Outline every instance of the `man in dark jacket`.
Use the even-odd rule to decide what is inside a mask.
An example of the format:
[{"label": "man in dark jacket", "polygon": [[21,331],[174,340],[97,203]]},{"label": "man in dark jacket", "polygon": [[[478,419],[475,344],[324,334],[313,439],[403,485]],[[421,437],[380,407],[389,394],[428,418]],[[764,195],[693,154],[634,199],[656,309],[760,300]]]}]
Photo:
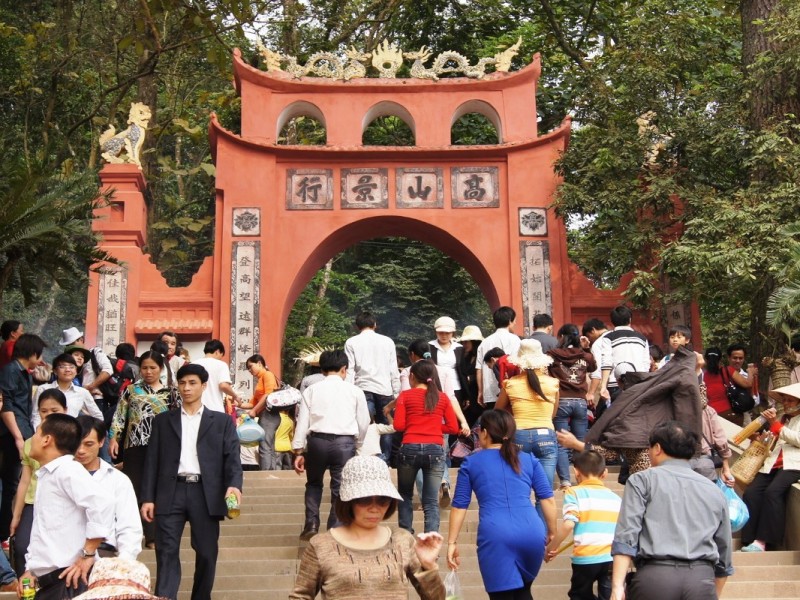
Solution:
[{"label": "man in dark jacket", "polygon": [[228,415],[203,408],[202,395],[208,381],[208,373],[201,365],[187,363],[177,373],[178,387],[183,403],[181,409],[159,414],[155,417],[148,447],[147,461],[142,488],[142,517],[150,523],[156,515],[156,549],[157,571],[156,596],[176,599],[181,579],[180,542],[186,521],[190,522],[192,543],[196,555],[192,600],[210,600],[215,574],[218,551],[219,523],[227,515],[226,496],[233,495],[240,504],[243,477],[240,459],[240,446],[232,420]]}]

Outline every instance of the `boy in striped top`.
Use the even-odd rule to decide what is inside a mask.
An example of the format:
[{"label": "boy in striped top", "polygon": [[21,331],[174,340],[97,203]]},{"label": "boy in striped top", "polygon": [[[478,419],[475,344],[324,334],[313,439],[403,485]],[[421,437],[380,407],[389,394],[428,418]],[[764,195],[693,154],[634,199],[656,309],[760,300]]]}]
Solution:
[{"label": "boy in striped top", "polygon": [[[578,485],[565,490],[563,506],[563,519],[555,536],[548,546],[546,557],[548,562],[554,558],[565,539],[572,533],[574,540],[571,586],[569,593],[569,600],[609,600],[611,593],[611,572],[612,566],[611,547],[622,499],[606,487],[603,481],[607,474],[604,457],[594,450],[585,450],[572,458]],[[597,596],[593,591],[595,581],[598,586]]]}]

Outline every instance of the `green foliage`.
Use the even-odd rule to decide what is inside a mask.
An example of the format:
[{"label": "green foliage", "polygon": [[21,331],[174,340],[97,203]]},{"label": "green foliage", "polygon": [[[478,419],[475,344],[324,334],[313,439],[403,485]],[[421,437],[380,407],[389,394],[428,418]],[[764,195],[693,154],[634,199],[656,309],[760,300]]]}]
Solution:
[{"label": "green foliage", "polygon": [[375,119],[366,127],[362,136],[362,144],[372,146],[415,146],[414,134],[408,125],[401,118],[394,116],[383,116]]},{"label": "green foliage", "polygon": [[486,116],[477,113],[468,113],[456,121],[451,130],[451,144],[456,145],[489,145],[498,143],[498,133],[493,125]]},{"label": "green foliage", "polygon": [[295,145],[325,145],[326,141],[326,131],[323,125],[317,120],[311,117],[303,116],[293,118],[285,125],[280,134],[278,140],[278,144]]}]

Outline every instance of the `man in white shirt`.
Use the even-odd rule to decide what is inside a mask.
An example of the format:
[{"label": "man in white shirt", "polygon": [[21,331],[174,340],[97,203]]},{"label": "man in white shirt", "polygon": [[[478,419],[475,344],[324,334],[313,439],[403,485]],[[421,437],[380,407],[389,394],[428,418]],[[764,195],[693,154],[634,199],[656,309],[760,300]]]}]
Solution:
[{"label": "man in white shirt", "polygon": [[305,493],[305,525],[299,539],[306,541],[318,533],[320,520],[319,511],[323,489],[323,478],[326,470],[330,470],[331,508],[327,523],[328,531],[339,523],[335,514],[335,505],[338,500],[342,468],[362,444],[370,422],[370,417],[364,392],[346,380],[348,361],[346,354],[340,350],[322,352],[320,359],[320,367],[326,378],[306,389],[298,409],[297,421],[292,446],[295,455],[294,468],[298,474],[305,472],[307,477]]},{"label": "man in white shirt", "polygon": [[75,460],[85,468],[99,485],[111,495],[114,501],[114,512],[113,531],[99,547],[101,557],[118,556],[135,561],[142,550],[143,530],[136,495],[130,479],[121,471],[104,461],[100,460],[99,454],[106,437],[106,428],[102,420],[87,415],[83,415],[78,418],[82,433],[81,445],[75,455]]},{"label": "man in white shirt", "polygon": [[497,331],[483,339],[477,351],[476,364],[478,392],[478,403],[488,409],[494,407],[500,392],[499,384],[492,370],[484,361],[485,354],[494,348],[500,348],[508,355],[516,354],[520,344],[520,338],[513,333],[516,317],[516,313],[512,307],[502,306],[493,313],[493,321]]},{"label": "man in white shirt", "polygon": [[[401,390],[397,360],[396,346],[390,338],[376,332],[377,322],[373,314],[365,311],[357,315],[355,323],[360,333],[348,339],[345,344],[345,351],[348,361],[347,375],[346,380],[364,391],[370,415],[374,417],[375,422],[381,424],[389,424],[383,411],[387,404],[391,403]],[[381,443],[383,458],[388,461],[391,451],[391,436],[382,436]]]},{"label": "man in white shirt", "polygon": [[620,305],[612,310],[610,315],[614,330],[605,334],[597,341],[601,359],[599,365],[601,372],[600,397],[612,402],[620,392],[619,383],[616,379],[616,373],[619,366],[625,364],[622,372],[649,372],[650,362],[649,346],[646,336],[633,330],[630,325],[632,320],[632,311],[624,305]]},{"label": "man in white shirt", "polygon": [[26,561],[27,571],[20,579],[33,578],[38,580],[39,589],[35,597],[40,600],[59,600],[79,594],[87,588],[89,572],[94,564],[97,550],[102,541],[111,534],[113,518],[113,503],[110,496],[73,457],[80,444],[81,436],[80,426],[75,418],[65,414],[53,414],[43,421],[32,438],[30,456],[40,463],[36,499],[36,507]]},{"label": "man in white shirt", "polygon": [[229,365],[222,360],[226,354],[224,344],[219,340],[213,339],[205,343],[204,350],[205,356],[190,363],[200,365],[208,372],[208,383],[203,393],[202,402],[205,407],[218,412],[225,412],[224,395],[226,394],[238,403],[240,398],[233,388]]},{"label": "man in white shirt", "polygon": [[67,409],[66,413],[76,418],[83,412],[97,419],[103,419],[103,414],[97,405],[94,398],[86,389],[76,386],[74,382],[78,370],[76,361],[72,355],[64,353],[56,357],[53,361],[53,371],[56,376],[56,382],[39,385],[34,400],[31,420],[33,428],[37,428],[41,422],[38,410],[38,400],[44,390],[57,388],[64,394],[67,400]]}]

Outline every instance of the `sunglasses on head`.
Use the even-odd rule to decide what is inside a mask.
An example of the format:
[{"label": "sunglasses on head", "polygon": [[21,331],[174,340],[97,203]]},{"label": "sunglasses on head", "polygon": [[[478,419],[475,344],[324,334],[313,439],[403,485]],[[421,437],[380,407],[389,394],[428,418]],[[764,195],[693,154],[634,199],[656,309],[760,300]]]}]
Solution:
[{"label": "sunglasses on head", "polygon": [[380,507],[388,507],[390,504],[392,499],[390,497],[380,496],[369,496],[365,497],[354,499],[354,503],[360,506],[369,506],[375,504]]}]

